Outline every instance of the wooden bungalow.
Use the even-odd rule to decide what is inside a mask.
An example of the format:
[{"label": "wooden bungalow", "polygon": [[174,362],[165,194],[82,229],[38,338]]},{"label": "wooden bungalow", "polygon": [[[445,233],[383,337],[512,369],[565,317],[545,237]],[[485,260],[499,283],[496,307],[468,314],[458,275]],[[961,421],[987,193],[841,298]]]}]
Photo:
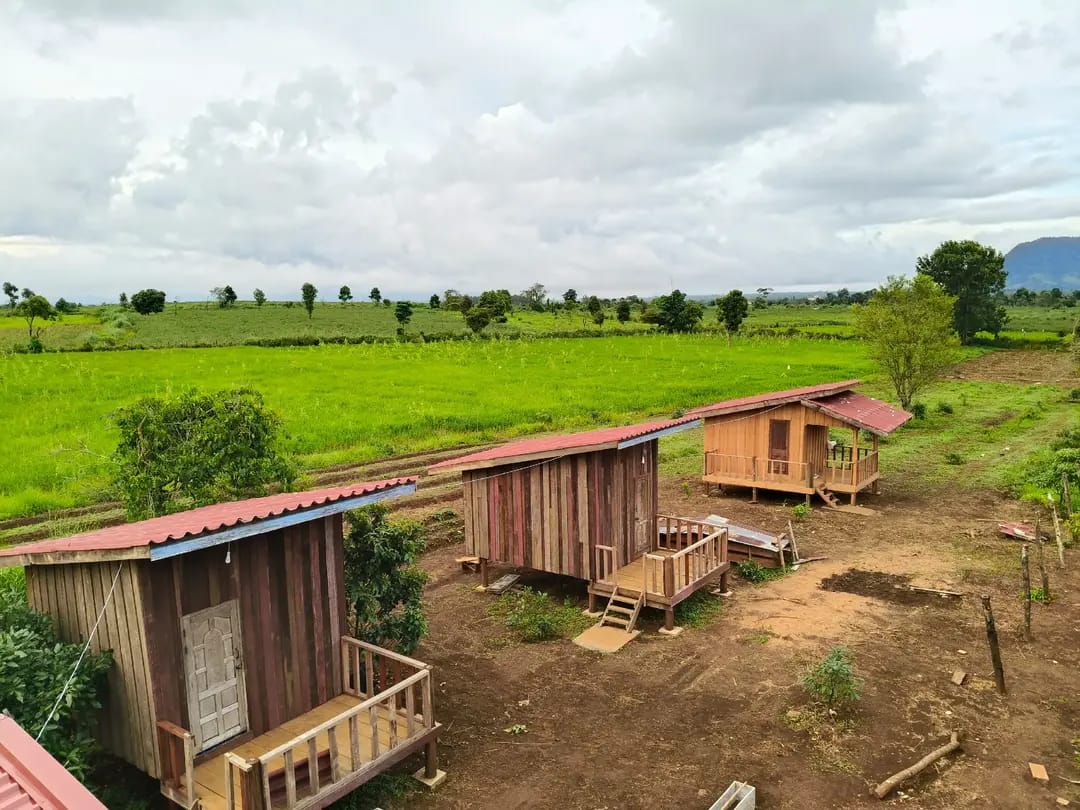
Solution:
[{"label": "wooden bungalow", "polygon": [[[848,496],[853,507],[858,493],[869,488],[877,492],[879,473],[879,437],[888,435],[912,418],[912,414],[852,390],[860,381],[850,380],[723,401],[694,409],[687,414],[704,420],[704,481],[723,486],[743,486],[751,489],[755,500],[759,488],[805,495],[808,504],[813,493],[819,494],[830,506],[837,506],[836,492]],[[831,441],[829,429],[844,429],[851,441]],[[870,438],[869,444],[859,438],[864,431]]]},{"label": "wooden bungalow", "polygon": [[324,807],[417,750],[426,749],[426,777],[437,776],[436,741],[440,726],[434,721],[430,666],[346,635],[347,606],[343,578],[343,511],[415,491],[415,479],[403,478],[227,503],[74,536],[0,550],[0,566],[25,565],[30,607],[51,617],[61,638],[114,654],[99,736],[105,748],[161,782],[162,793],[177,806],[205,810],[265,810]]},{"label": "wooden bungalow", "polygon": [[642,605],[665,610],[667,629],[674,627],[674,606],[699,589],[727,576],[726,530],[658,513],[658,438],[700,425],[700,419],[683,419],[518,441],[436,464],[428,472],[461,471],[464,491],[465,548],[479,559],[485,586],[489,561],[579,578],[589,581],[590,609],[594,609],[597,597],[607,599],[612,622],[632,631]]}]

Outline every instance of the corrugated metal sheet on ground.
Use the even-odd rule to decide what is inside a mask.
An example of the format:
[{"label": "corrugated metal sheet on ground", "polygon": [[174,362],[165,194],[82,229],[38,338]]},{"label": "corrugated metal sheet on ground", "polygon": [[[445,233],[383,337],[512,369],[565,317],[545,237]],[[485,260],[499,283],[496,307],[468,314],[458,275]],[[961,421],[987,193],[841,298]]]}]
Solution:
[{"label": "corrugated metal sheet on ground", "polygon": [[28,554],[129,549],[195,536],[323,505],[416,482],[415,476],[301,492],[283,493],[269,496],[213,505],[165,516],[101,529],[69,537],[46,540],[0,550],[0,557]]}]

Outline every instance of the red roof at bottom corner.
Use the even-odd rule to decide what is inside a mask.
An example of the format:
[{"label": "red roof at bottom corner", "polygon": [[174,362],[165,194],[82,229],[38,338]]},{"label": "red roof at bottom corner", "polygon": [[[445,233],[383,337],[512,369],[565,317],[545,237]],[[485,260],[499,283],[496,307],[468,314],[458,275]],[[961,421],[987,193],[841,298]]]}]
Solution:
[{"label": "red roof at bottom corner", "polygon": [[893,432],[912,418],[913,414],[884,402],[862,394],[849,391],[816,400],[808,404],[819,409],[824,413],[857,425],[861,428],[880,435],[885,435]]},{"label": "red roof at bottom corner", "polygon": [[108,810],[100,801],[10,717],[0,714],[0,807],[4,810]]}]

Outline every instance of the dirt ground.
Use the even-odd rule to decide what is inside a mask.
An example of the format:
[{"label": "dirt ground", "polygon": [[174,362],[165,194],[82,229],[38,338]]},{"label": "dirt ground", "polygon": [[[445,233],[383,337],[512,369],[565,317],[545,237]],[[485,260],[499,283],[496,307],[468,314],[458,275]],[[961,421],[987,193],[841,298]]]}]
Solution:
[{"label": "dirt ground", "polygon": [[1069,352],[1053,351],[1016,350],[991,352],[963,363],[955,368],[948,378],[960,380],[1020,383],[1053,384],[1072,387],[1080,384],[1080,377],[1077,373],[1075,363]]},{"label": "dirt ground", "polygon": [[[475,591],[479,576],[460,570],[460,523],[445,526],[446,544],[424,556],[431,633],[416,655],[435,666],[437,718],[444,724],[440,760],[449,777],[437,791],[412,795],[408,808],[706,809],[732,780],[748,781],[758,789],[758,807],[782,810],[879,807],[870,788],[961,732],[963,753],[938,762],[888,801],[915,808],[1046,808],[1061,796],[1080,806],[1072,741],[1080,729],[1080,552],[1066,551],[1066,570],[1059,569],[1053,543],[1045,548],[1053,602],[1033,605],[1033,640],[1023,640],[1018,543],[997,534],[996,521],[1033,520],[1033,508],[995,493],[958,487],[942,490],[890,480],[885,470],[881,495],[864,498],[879,516],[860,516],[817,508],[795,528],[802,556],[826,556],[777,581],[754,585],[735,577],[722,614],[702,629],[687,629],[675,639],[660,635],[661,613],[645,611],[642,635],[613,656],[591,653],[565,640],[530,645],[513,642],[486,609],[494,597]],[[785,528],[792,510],[779,498],[749,504],[746,491],[708,492],[698,480],[661,480],[661,512],[688,516],[721,515],[775,532]],[[800,678],[836,643],[848,647],[863,686],[856,708],[833,718],[811,708]],[[998,352],[963,365],[956,378],[1073,384],[1069,367],[1047,352]],[[1009,694],[996,694],[979,596],[992,596]],[[524,572],[521,581],[585,604],[584,582]],[[1052,777],[1048,786],[1028,776],[1027,762],[1043,763]],[[962,593],[960,599],[910,591],[907,584]],[[950,682],[956,669],[969,675],[961,687]],[[503,731],[516,723],[528,728],[522,735]]]}]

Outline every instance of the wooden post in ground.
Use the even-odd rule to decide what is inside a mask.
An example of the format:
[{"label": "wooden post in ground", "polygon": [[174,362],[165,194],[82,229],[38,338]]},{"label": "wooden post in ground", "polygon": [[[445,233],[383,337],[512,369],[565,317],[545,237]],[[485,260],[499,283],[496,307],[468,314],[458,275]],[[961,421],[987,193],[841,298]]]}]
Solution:
[{"label": "wooden post in ground", "polygon": [[480,557],[480,565],[481,581],[482,587],[487,588],[489,584],[488,566],[488,562],[486,558]]},{"label": "wooden post in ground", "polygon": [[1065,569],[1064,552],[1064,548],[1060,522],[1058,517],[1056,505],[1052,499],[1048,499],[1050,503],[1053,519],[1055,535],[1055,539],[1058,551],[1059,563],[1059,567]]},{"label": "wooden post in ground", "polygon": [[1070,482],[1067,474],[1063,473],[1062,480],[1063,506],[1065,507],[1067,517],[1073,513],[1073,504],[1072,500]]},{"label": "wooden post in ground", "polygon": [[1021,556],[1021,566],[1023,590],[1024,620],[1024,635],[1026,639],[1031,639],[1031,586],[1029,560],[1029,551],[1028,546],[1025,542],[1022,547]]},{"label": "wooden post in ground", "polygon": [[425,766],[424,775],[426,779],[433,779],[437,776],[438,768],[437,741],[433,739],[425,745]]},{"label": "wooden post in ground", "polygon": [[991,599],[990,595],[983,595],[982,601],[988,641],[990,648],[992,661],[997,688],[1000,694],[1006,694],[1006,688],[1004,674],[995,622],[991,605]]},{"label": "wooden post in ground", "polygon": [[1037,561],[1039,567],[1041,580],[1041,586],[1044,600],[1049,600],[1050,596],[1050,589],[1049,582],[1044,560],[1043,546],[1039,530],[1038,517],[1036,517],[1034,534],[1035,534]]},{"label": "wooden post in ground", "polygon": [[674,610],[671,606],[665,609],[664,628],[669,631],[674,630],[675,625],[674,614]]}]

